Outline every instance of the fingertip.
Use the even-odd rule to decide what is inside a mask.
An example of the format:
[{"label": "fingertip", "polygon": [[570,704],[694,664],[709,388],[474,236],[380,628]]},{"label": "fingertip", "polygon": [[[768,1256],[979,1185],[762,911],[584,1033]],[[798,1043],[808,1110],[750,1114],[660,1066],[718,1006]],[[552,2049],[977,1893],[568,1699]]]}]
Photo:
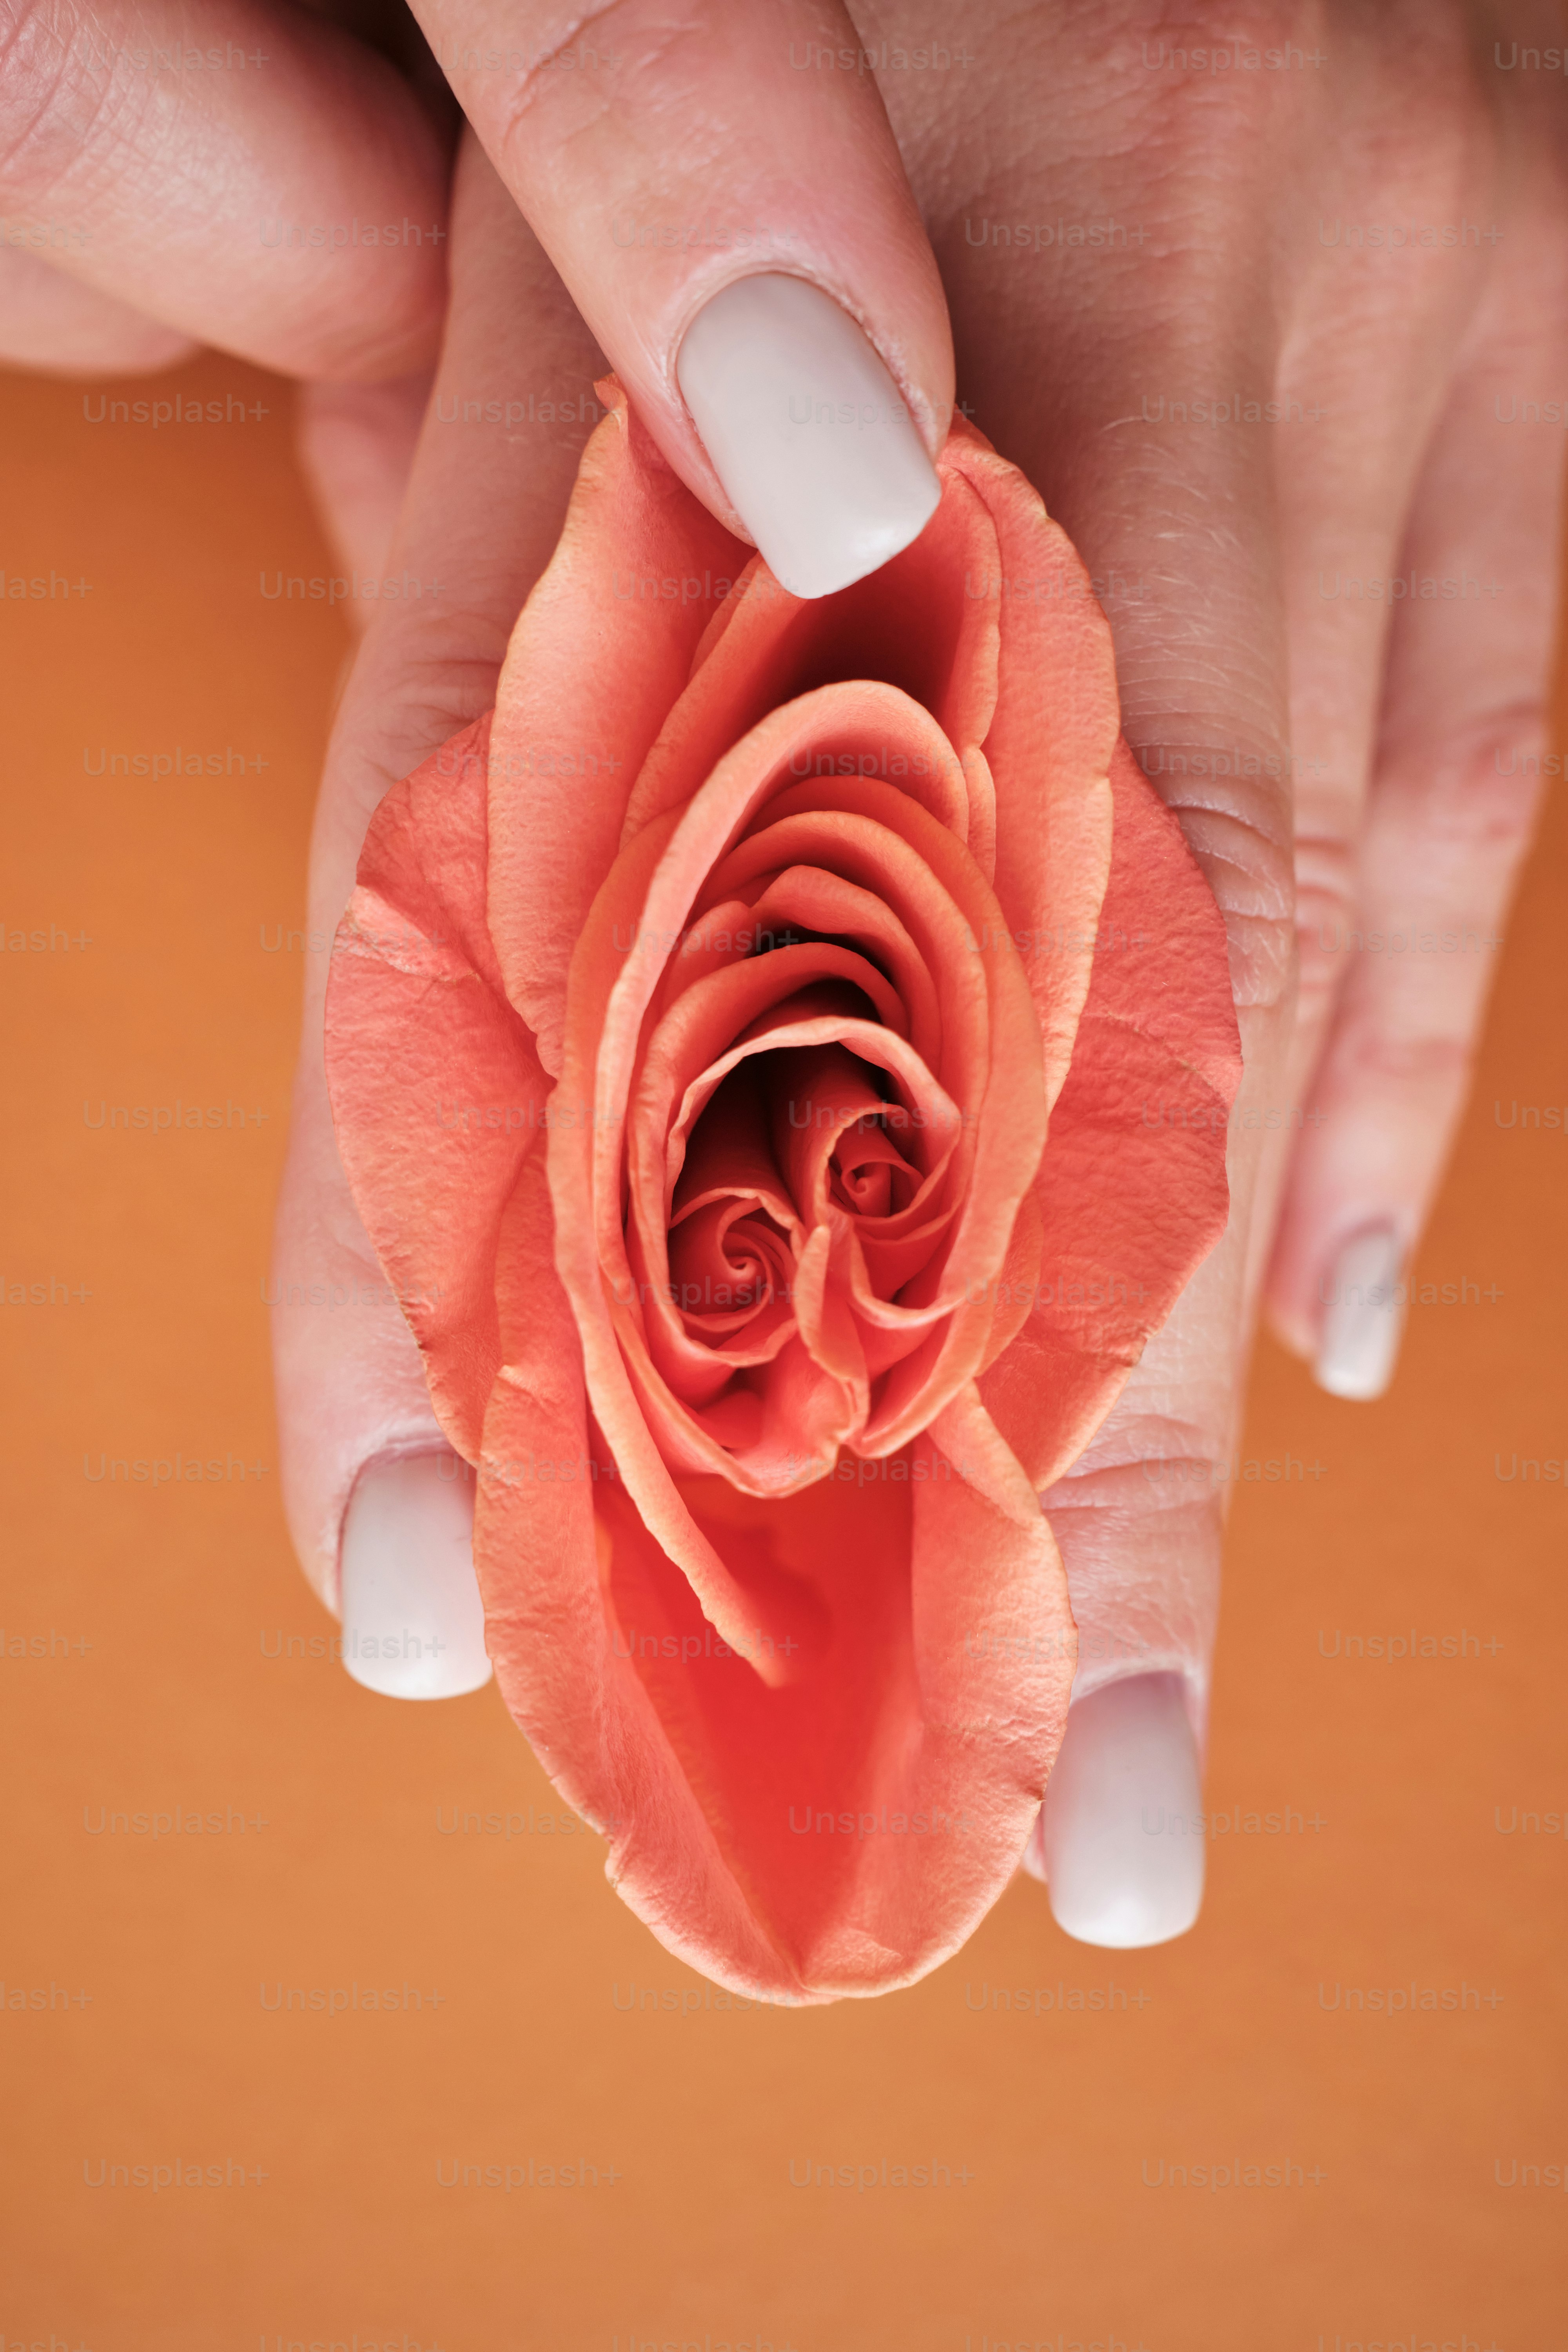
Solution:
[{"label": "fingertip", "polygon": [[868,337],[831,295],[805,278],[768,271],[732,280],[707,301],[688,328],[676,355],[677,380],[720,483],[779,583],[796,596],[811,600],[835,593],[878,569],[921,535],[941,499],[940,482],[911,410]]},{"label": "fingertip", "polygon": [[[953,345],[941,274],[870,66],[842,0],[757,0],[746,8],[701,6],[674,22],[656,0],[620,0],[612,44],[590,44],[580,70],[489,76],[457,59],[447,68],[468,114],[667,461],[722,525],[755,541],[787,587],[816,597],[867,574],[917,536],[935,504],[931,468],[953,412]],[[800,71],[796,51],[815,55],[833,30],[864,64],[852,74]],[[830,457],[816,412],[826,405],[847,447]],[[811,404],[810,433],[787,417],[790,388]],[[874,434],[859,423],[868,407],[878,416]]]},{"label": "fingertip", "polygon": [[413,1701],[453,1697],[478,1690],[489,1681],[493,1670],[485,1646],[483,1610],[472,1558],[473,1486],[467,1465],[450,1449],[373,1462],[361,1475],[345,1513],[341,1558],[342,1652],[351,1678],[377,1694]]},{"label": "fingertip", "polygon": [[1381,1223],[1357,1230],[1340,1246],[1329,1275],[1319,1285],[1325,1310],[1312,1365],[1315,1381],[1327,1393],[1350,1401],[1374,1401],[1386,1391],[1394,1374],[1403,1327],[1405,1242],[1394,1223]]},{"label": "fingertip", "polygon": [[1269,1334],[1279,1347],[1298,1360],[1310,1365],[1315,1354],[1315,1336],[1289,1303],[1269,1293],[1263,1301],[1263,1320]]},{"label": "fingertip", "polygon": [[1072,1705],[1027,1862],[1033,1874],[1044,1877],[1056,1923],[1075,1940],[1108,1949],[1138,1949],[1171,1940],[1193,1927],[1201,1910],[1205,1869],[1198,1756],[1182,1675],[1163,1672],[1125,1678],[1101,1686]]}]

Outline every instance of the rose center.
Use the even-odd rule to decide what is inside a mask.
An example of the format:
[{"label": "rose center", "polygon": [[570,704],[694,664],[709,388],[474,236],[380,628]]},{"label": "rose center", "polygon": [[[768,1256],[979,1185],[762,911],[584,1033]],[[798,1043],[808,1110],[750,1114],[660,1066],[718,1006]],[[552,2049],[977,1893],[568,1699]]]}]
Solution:
[{"label": "rose center", "polygon": [[883,1217],[899,1214],[912,1200],[921,1181],[920,1172],[910,1166],[885,1129],[886,1113],[864,1114],[836,1142],[829,1163],[829,1192],[836,1204],[858,1216]]},{"label": "rose center", "polygon": [[788,1302],[794,1262],[788,1236],[757,1202],[734,1195],[704,1203],[671,1226],[669,1240],[670,1279],[674,1304],[699,1326],[718,1335],[733,1328],[778,1299]]}]

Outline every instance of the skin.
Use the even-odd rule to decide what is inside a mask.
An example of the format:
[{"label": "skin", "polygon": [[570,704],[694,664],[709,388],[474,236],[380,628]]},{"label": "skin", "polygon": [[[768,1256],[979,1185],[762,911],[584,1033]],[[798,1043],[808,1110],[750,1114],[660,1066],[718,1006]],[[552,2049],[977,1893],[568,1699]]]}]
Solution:
[{"label": "skin", "polygon": [[[245,1],[110,0],[96,9],[79,0],[8,0],[0,12],[0,208],[6,259],[39,256],[73,289],[77,346],[95,331],[102,367],[166,365],[205,341],[288,373],[363,382],[405,373],[434,358],[444,309],[448,123],[387,56],[308,10]],[[44,281],[6,269],[0,355],[36,362],[48,315]],[[158,322],[173,338],[162,353],[152,352],[127,308]],[[355,223],[377,227],[374,246],[354,237]],[[396,226],[397,243],[382,242],[383,226]]]},{"label": "skin", "polygon": [[[818,276],[866,325],[935,436],[950,395],[948,315],[961,397],[994,444],[1027,471],[1082,551],[1114,628],[1127,736],[1177,812],[1226,916],[1247,1072],[1232,1139],[1233,1222],[1075,1471],[1047,1496],[1084,1637],[1079,1691],[1119,1673],[1179,1668],[1201,1723],[1217,1604],[1223,1497],[1249,1340],[1261,1307],[1289,1347],[1311,1353],[1323,1282],[1345,1235],[1373,1223],[1418,1235],[1458,1118],[1495,952],[1385,958],[1322,947],[1352,928],[1498,935],[1531,827],[1536,787],[1493,758],[1544,750],[1563,436],[1496,423],[1493,400],[1561,396],[1568,308],[1562,92],[1547,74],[1496,70],[1493,47],[1568,42],[1568,12],[1545,0],[1491,9],[1462,0],[1251,0],[1240,12],[1144,0],[972,6],[955,20],[924,0],[838,10],[691,5],[682,16],[629,0],[583,17],[537,6],[422,6],[437,50],[598,39],[624,60],[594,79],[550,66],[452,74],[479,134],[459,155],[451,211],[451,304],[436,384],[442,399],[574,395],[596,366],[589,320],[682,477],[734,527],[673,387],[679,332],[718,284],[756,263],[710,248],[626,249],[614,219],[784,221],[800,238],[788,265]],[[510,622],[552,548],[585,427],[464,428],[429,419],[417,442],[389,563],[450,584],[438,608],[385,605],[371,623],[334,727],[312,853],[310,925],[330,931],[348,895],[363,826],[381,793],[489,703]],[[330,1602],[343,1507],[366,1461],[440,1443],[403,1318],[374,1295],[351,1315],[278,1311],[279,1395],[290,1522],[309,1576]],[[419,398],[423,280],[377,281],[322,364],[294,313],[264,331],[162,300],[153,263],[134,284],[152,319],[317,374],[393,376],[403,388],[311,395],[304,443],[345,545],[379,568]],[[284,1283],[381,1282],[339,1170],[321,1076],[321,968],[312,971],[276,1270]],[[788,44],[858,41],[964,46],[969,63],[941,71],[795,69]],[[1412,572],[1498,583],[1495,594],[1393,604],[1324,594],[1321,582]],[[1144,58],[1240,38],[1303,56],[1290,69],[1181,72]],[[1452,226],[1479,226],[1480,243],[1347,247],[1342,225]],[[1172,402],[1275,401],[1289,421],[1192,425]],[[1128,242],[1046,239],[1046,226],[1111,223]],[[1042,231],[1004,243],[982,222]]]}]

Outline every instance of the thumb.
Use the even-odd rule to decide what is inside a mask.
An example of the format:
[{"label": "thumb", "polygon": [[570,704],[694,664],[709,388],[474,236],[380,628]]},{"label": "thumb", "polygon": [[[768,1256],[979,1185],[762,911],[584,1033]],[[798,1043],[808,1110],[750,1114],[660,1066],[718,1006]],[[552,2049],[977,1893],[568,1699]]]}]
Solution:
[{"label": "thumb", "polygon": [[671,466],[723,523],[752,541],[795,593],[820,597],[876,569],[917,536],[938,502],[933,466],[952,413],[954,360],[941,280],[871,70],[873,61],[838,0],[698,0],[674,21],[654,0],[629,0],[558,47],[573,20],[542,0],[416,0],[416,13],[476,131]]}]

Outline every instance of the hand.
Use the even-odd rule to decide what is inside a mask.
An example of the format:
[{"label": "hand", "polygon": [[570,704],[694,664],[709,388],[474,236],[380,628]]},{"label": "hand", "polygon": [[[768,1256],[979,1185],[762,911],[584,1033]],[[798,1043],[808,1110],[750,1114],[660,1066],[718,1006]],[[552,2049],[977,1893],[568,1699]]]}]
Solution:
[{"label": "hand", "polygon": [[[984,430],[1033,477],[1100,583],[1118,646],[1125,730],[1151,777],[1176,808],[1226,917],[1248,1076],[1232,1122],[1232,1228],[1142,1361],[1090,1452],[1045,1500],[1068,1564],[1081,1644],[1072,1720],[1030,1866],[1048,1868],[1058,1919],[1091,1940],[1140,1943],[1188,1923],[1200,1895],[1201,1843],[1142,1835],[1143,1804],[1190,1814],[1199,1799],[1186,1724],[1201,1730],[1217,1594],[1222,1504],[1256,1294],[1264,1280],[1274,1327],[1338,1394],[1373,1395],[1392,1367],[1396,1284],[1421,1227],[1458,1115],[1501,922],[1534,814],[1556,579],[1563,434],[1502,421],[1560,382],[1567,270],[1558,109],[1540,73],[1496,65],[1565,32],[1560,12],[1440,7],[1256,9],[1151,36],[1146,10],[1105,4],[1075,16],[967,16],[975,75],[945,89],[889,73],[883,87],[953,310],[959,381]],[[870,6],[866,40],[931,38],[935,9]],[[1408,938],[1405,960],[1349,944]],[[1303,954],[1293,992],[1292,880]]]},{"label": "hand", "polygon": [[171,368],[206,342],[309,381],[302,403],[303,456],[321,494],[343,564],[379,575],[426,400],[445,306],[450,101],[402,6],[359,11],[374,37],[362,39],[320,15],[260,0],[222,0],[195,15],[176,4],[46,8],[14,0],[0,88],[0,361],[70,375],[137,374]]},{"label": "hand", "polygon": [[206,341],[291,375],[379,382],[429,366],[444,306],[448,124],[437,85],[415,86],[422,62],[401,10],[385,10],[385,50],[309,10],[255,0],[211,0],[196,16],[174,0],[110,0],[92,8],[11,0],[0,82],[0,359],[68,373],[135,372],[170,365]]},{"label": "hand", "polygon": [[[1456,1],[1363,25],[1342,9],[1258,33],[1286,64],[1183,69],[1118,5],[1068,24],[971,14],[968,66],[879,77],[953,309],[962,388],[978,424],[1034,477],[1089,561],[1117,635],[1127,735],[1182,818],[1227,919],[1248,1075],[1233,1124],[1233,1223],[1083,1461],[1045,1499],[1067,1562],[1083,1643],[1075,1708],[1030,1866],[1047,1865],[1058,1918],[1085,1939],[1127,1945],[1177,1933],[1196,1913],[1198,1842],[1143,1838],[1142,1806],[1193,1811],[1216,1601],[1223,1494],[1248,1335],[1282,1196],[1268,1295],[1277,1325],[1304,1352],[1320,1343],[1319,1286],[1354,1237],[1388,1229],[1408,1248],[1440,1168],[1489,959],[1454,951],[1426,990],[1363,954],[1342,992],[1315,933],[1362,929],[1495,934],[1531,814],[1515,771],[1540,746],[1559,462],[1554,436],[1494,422],[1493,399],[1551,397],[1564,277],[1553,150],[1528,81],[1479,79],[1469,16]],[[311,924],[331,930],[378,793],[488,703],[509,622],[553,539],[573,449],[477,446],[427,425],[403,525],[407,556],[463,582],[463,606],[432,635],[393,612],[377,621],[340,716],[318,832]],[[320,984],[309,1013],[295,1149],[279,1234],[279,1370],[292,1522],[310,1571],[330,1601],[346,1510],[345,1572],[387,1458],[426,1456],[433,1496],[444,1454],[403,1324],[385,1297],[323,1336],[305,1302],[311,1281],[378,1281],[337,1168],[319,1071]],[[489,173],[468,162],[458,211],[453,320],[437,401],[583,383],[592,362],[578,327]],[[866,45],[941,47],[934,9],[867,10]],[[1498,583],[1496,593],[1392,602],[1364,583],[1415,576]],[[1309,949],[1299,1016],[1294,997],[1292,782]],[[614,289],[581,294],[613,345],[630,334]],[[666,453],[733,520],[667,422]],[[1344,1338],[1331,1329],[1324,1378],[1343,1387]],[[1506,183],[1490,98],[1510,109]],[[1388,225],[1437,231],[1436,242],[1390,246]],[[1346,244],[1343,226],[1384,227],[1382,243]],[[663,89],[658,58],[626,104]],[[568,275],[587,263],[557,227]]]}]

